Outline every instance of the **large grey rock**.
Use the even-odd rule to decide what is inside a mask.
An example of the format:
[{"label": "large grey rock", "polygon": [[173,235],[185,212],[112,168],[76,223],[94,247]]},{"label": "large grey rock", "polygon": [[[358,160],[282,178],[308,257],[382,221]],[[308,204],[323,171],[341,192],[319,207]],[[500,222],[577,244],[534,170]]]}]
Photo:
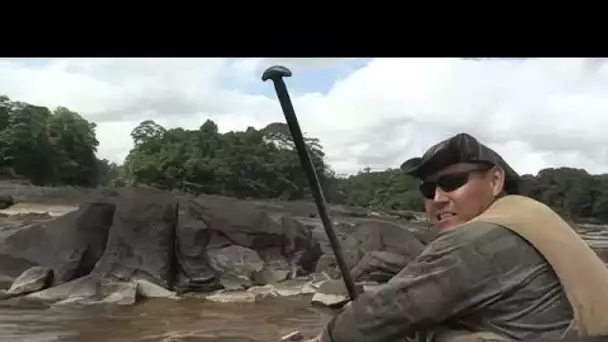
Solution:
[{"label": "large grey rock", "polygon": [[[346,288],[342,280],[328,280],[321,283],[317,289],[311,301],[312,304],[326,306],[332,308],[337,308],[342,306],[350,301]],[[361,284],[356,284],[355,286],[357,293],[361,293],[365,290]]]},{"label": "large grey rock", "polygon": [[200,203],[191,198],[186,197],[180,199],[179,216],[178,225],[176,229],[175,254],[177,263],[176,276],[174,287],[175,290],[181,293],[192,291],[207,292],[219,289],[223,286],[219,282],[220,274],[211,265],[207,252],[207,248],[214,248],[214,241],[211,239],[215,237],[216,247],[230,246],[231,242],[227,238],[214,234],[203,220],[204,210]]},{"label": "large grey rock", "polygon": [[102,284],[102,299],[97,301],[93,300],[89,302],[92,304],[107,304],[128,305],[132,305],[136,303],[137,297],[137,283],[133,281],[123,282],[114,283]]},{"label": "large grey rock", "polygon": [[100,279],[90,275],[88,275],[38,292],[32,293],[26,296],[27,299],[44,301],[45,302],[58,302],[66,300],[70,298],[77,298],[79,299],[96,297],[101,298],[101,283]]},{"label": "large grey rock", "polygon": [[264,268],[264,262],[255,250],[237,245],[231,245],[231,246],[210,250],[207,252],[210,257],[211,265],[222,274],[220,278],[221,284],[226,288],[231,290],[252,287],[252,278],[255,272],[261,272]]},{"label": "large grey rock", "polygon": [[60,284],[87,274],[92,270],[104,251],[108,233],[111,224],[114,211],[114,204],[102,201],[82,205],[80,209],[48,222],[34,224],[24,227],[18,227],[0,230],[0,278],[14,280],[25,271],[35,266],[42,266],[50,268],[54,271],[54,284]]},{"label": "large grey rock", "polygon": [[121,195],[116,201],[116,208],[104,252],[88,275],[27,296],[30,299],[65,303],[104,303],[125,304],[134,303],[137,291],[137,280],[144,280],[165,289],[171,288],[174,274],[173,264],[175,236],[175,228],[177,224],[178,203],[176,197],[169,193],[151,189],[132,188],[121,191]]},{"label": "large grey rock", "polygon": [[177,224],[179,204],[177,199],[173,194],[153,189],[137,188],[123,189],[117,201],[117,205],[104,253],[91,273],[104,281],[118,282],[136,279],[145,279],[166,288],[172,288],[174,271],[173,263],[175,240],[175,232]]},{"label": "large grey rock", "polygon": [[134,281],[137,287],[136,290],[138,295],[145,298],[167,298],[174,299],[178,298],[176,293],[168,290],[156,284],[150,282],[144,279],[139,279]]},{"label": "large grey rock", "polygon": [[[0,229],[0,279],[14,280],[25,270],[35,266],[49,267],[60,277],[57,286],[31,294],[26,297],[66,303],[104,303],[127,304],[136,302],[136,297],[175,297],[176,293],[200,292],[209,293],[222,288],[225,294],[271,284],[278,295],[296,295],[313,292],[313,285],[309,283],[306,291],[282,286],[299,277],[304,277],[312,273],[327,274],[341,282],[334,256],[321,222],[310,213],[311,204],[276,204],[290,209],[275,211],[273,207],[264,207],[255,202],[206,195],[196,198],[148,188],[115,189],[114,194],[97,200],[78,211],[53,221],[17,229]],[[359,280],[387,281],[422,250],[422,245],[405,225],[377,220],[339,218],[335,223],[349,267]],[[31,240],[44,241],[49,246],[32,244]]]},{"label": "large grey rock", "polygon": [[[318,273],[325,272],[333,278],[338,278],[341,276],[333,250],[322,224],[319,221],[312,231],[314,238],[320,242],[323,253],[316,266],[315,272]],[[334,225],[339,242],[344,254],[345,261],[349,269],[355,266],[362,256],[359,247],[359,242],[355,236],[353,236],[354,226],[353,224],[346,222],[339,222]]]},{"label": "large grey rock", "polygon": [[53,270],[46,267],[36,266],[27,270],[17,278],[7,292],[8,295],[21,295],[39,291],[46,288],[52,284],[53,280]]},{"label": "large grey rock", "polygon": [[[387,281],[421,253],[425,247],[408,228],[408,226],[377,219],[357,219],[353,223],[345,222],[339,222],[335,223],[336,234],[343,250],[347,266],[351,271],[357,273],[355,281],[366,280],[371,274],[373,279],[381,279]],[[323,254],[316,266],[316,273],[324,272],[334,279],[340,279],[341,275],[334,254],[323,227],[319,224],[313,231],[315,239],[319,240],[322,248]]]}]

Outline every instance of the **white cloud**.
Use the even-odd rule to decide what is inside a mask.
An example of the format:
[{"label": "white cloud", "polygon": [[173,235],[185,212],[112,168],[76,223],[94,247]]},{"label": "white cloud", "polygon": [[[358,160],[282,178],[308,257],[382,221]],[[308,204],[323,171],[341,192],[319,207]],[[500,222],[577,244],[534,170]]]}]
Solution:
[{"label": "white cloud", "polygon": [[[458,132],[469,132],[498,151],[520,173],[534,173],[545,167],[566,165],[585,168],[591,172],[608,172],[608,136],[603,133],[608,123],[608,65],[599,59],[466,60],[452,59],[413,59],[377,59],[337,81],[328,93],[292,91],[295,108],[304,131],[321,139],[333,168],[340,173],[350,173],[367,166],[376,169],[398,166],[404,159],[423,153],[429,146]],[[0,91],[15,99],[53,107],[63,104],[98,124],[99,156],[121,161],[131,147],[130,131],[141,120],[152,119],[166,126],[198,127],[207,117],[217,122],[221,130],[243,129],[250,125],[260,127],[270,122],[284,120],[270,82],[263,84],[260,79],[262,68],[275,64],[285,64],[295,72],[287,82],[291,89],[307,71],[320,68],[327,72],[343,63],[344,59],[257,59],[232,61],[223,59],[64,59],[47,64],[0,59]],[[253,87],[268,90],[269,97],[244,91]]]}]

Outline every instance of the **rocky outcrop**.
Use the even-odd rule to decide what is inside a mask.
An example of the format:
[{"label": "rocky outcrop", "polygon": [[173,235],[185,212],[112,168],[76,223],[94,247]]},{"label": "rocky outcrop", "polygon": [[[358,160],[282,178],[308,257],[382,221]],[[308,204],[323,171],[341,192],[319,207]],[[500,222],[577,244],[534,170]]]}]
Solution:
[{"label": "rocky outcrop", "polygon": [[[100,303],[131,304],[139,297],[174,297],[179,294],[202,293],[210,300],[220,301],[235,295],[235,289],[254,299],[264,295],[268,285],[274,290],[267,293],[298,294],[310,293],[311,284],[296,289],[283,287],[291,281],[319,274],[336,279],[340,277],[331,248],[320,221],[313,217],[316,210],[310,203],[281,205],[210,196],[194,197],[147,188],[125,188],[90,194],[77,210],[55,219],[39,220],[20,227],[0,224],[0,277],[16,286],[17,278],[29,270],[40,270],[38,279],[35,286],[22,291],[26,298],[61,303]],[[423,245],[403,224],[375,219],[354,218],[340,213],[336,217],[336,227],[357,280],[385,281],[422,250]],[[42,277],[42,270],[48,270],[51,278]]]},{"label": "rocky outcrop", "polygon": [[173,261],[175,241],[175,233],[178,222],[178,210],[179,206],[177,198],[171,194],[151,189],[125,189],[115,203],[116,207],[107,240],[106,247],[90,274],[107,282],[128,281],[132,279],[144,279],[157,284],[166,288],[171,288],[173,284]]},{"label": "rocky outcrop", "polygon": [[108,235],[112,222],[115,207],[112,203],[98,202],[93,202],[83,206],[80,210],[55,219],[31,224],[25,227],[9,226],[0,230],[0,275],[5,279],[15,279],[25,271],[34,266],[46,266],[54,271],[54,284],[59,284],[86,275],[91,272],[105,250]]}]

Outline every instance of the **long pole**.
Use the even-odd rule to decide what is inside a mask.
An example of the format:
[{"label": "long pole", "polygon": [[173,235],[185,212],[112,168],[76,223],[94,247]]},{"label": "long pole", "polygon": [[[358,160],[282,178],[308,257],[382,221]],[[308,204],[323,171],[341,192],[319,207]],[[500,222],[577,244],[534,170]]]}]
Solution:
[{"label": "long pole", "polygon": [[283,66],[273,66],[265,70],[262,76],[262,81],[266,81],[270,79],[273,83],[281,106],[296,147],[302,167],[306,174],[320,217],[329,240],[332,249],[334,253],[348,293],[351,300],[355,300],[358,294],[356,290],[354,282],[345,261],[344,255],[331,220],[328,214],[326,202],[316,172],[306,145],[286,86],[283,77],[292,77],[292,72],[287,68]]}]

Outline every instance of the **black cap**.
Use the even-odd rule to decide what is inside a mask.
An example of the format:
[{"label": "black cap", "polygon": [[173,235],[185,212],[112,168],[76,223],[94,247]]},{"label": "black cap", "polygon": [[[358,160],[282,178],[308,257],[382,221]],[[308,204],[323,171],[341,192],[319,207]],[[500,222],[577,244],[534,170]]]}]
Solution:
[{"label": "black cap", "polygon": [[460,133],[437,144],[428,149],[422,157],[411,158],[403,163],[400,168],[406,173],[416,178],[421,179],[444,168],[457,163],[489,163],[504,170],[505,174],[506,182],[505,188],[508,193],[519,193],[519,189],[520,177],[504,160],[500,155],[490,148],[482,144],[476,139],[470,135],[465,133]]}]

